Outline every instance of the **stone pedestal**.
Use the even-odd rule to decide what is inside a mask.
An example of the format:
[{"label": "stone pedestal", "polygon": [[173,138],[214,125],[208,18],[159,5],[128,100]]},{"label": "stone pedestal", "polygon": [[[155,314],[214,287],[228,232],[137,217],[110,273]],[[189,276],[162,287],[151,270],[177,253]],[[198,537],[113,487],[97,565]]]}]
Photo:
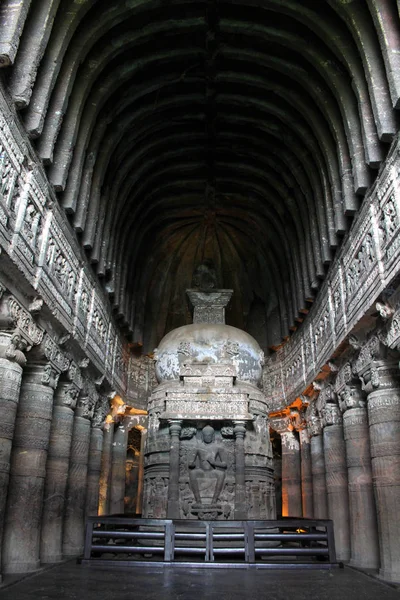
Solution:
[{"label": "stone pedestal", "polygon": [[310,446],[313,493],[314,518],[319,519],[328,519],[328,510],[327,495],[325,471],[325,462],[324,453],[323,438],[321,434],[316,435],[311,435]]},{"label": "stone pedestal", "polygon": [[343,416],[344,435],[345,439],[348,474],[351,544],[351,557],[350,564],[356,567],[368,569],[375,569],[379,567],[379,549],[375,503],[373,490],[368,423],[367,412],[366,408],[360,407],[347,410]]},{"label": "stone pedestal", "polygon": [[298,517],[302,517],[301,481],[300,450],[299,442],[294,431],[281,432],[282,452],[282,516]]},{"label": "stone pedestal", "polygon": [[110,503],[111,491],[110,486],[111,482],[112,454],[114,434],[114,423],[109,423],[104,427],[103,438],[103,446],[101,460],[101,466],[99,486],[99,515],[105,515],[110,514]]},{"label": "stone pedestal", "polygon": [[340,411],[338,405],[327,405],[324,414],[325,425],[323,434],[324,440],[324,446],[326,477],[326,484],[328,503],[329,518],[333,520],[334,528],[336,552],[338,560],[347,561],[350,559],[349,501],[348,492],[348,484],[346,458],[343,428]]},{"label": "stone pedestal", "polygon": [[179,463],[180,455],[179,457],[180,441],[181,421],[177,420],[171,420],[169,425],[170,437],[170,451],[169,464],[170,468],[169,473],[168,499],[167,508],[167,518],[177,519],[180,518],[179,495],[179,473],[180,467]]},{"label": "stone pedestal", "polygon": [[385,581],[400,582],[400,520],[399,516],[400,504],[400,384],[397,364],[390,366],[381,364],[377,366],[379,387],[368,395],[368,410],[371,450],[372,470],[376,504],[377,509],[381,567],[379,574]]},{"label": "stone pedestal", "polygon": [[68,479],[66,506],[64,524],[63,549],[63,553],[65,557],[71,557],[80,555],[82,553],[84,544],[84,528],[86,497],[87,479],[87,471],[90,437],[90,423],[89,416],[83,407],[78,406],[75,413],[72,437],[70,460]]},{"label": "stone pedestal", "polygon": [[306,428],[302,428],[299,432],[301,459],[301,481],[302,503],[302,516],[305,518],[313,518],[314,514],[313,501],[313,489],[312,474],[311,455],[310,438]]},{"label": "stone pedestal", "polygon": [[98,515],[99,509],[99,491],[102,453],[103,439],[103,431],[98,427],[92,427],[90,437],[89,455],[87,481],[86,516],[94,516]]},{"label": "stone pedestal", "polygon": [[126,459],[127,452],[128,430],[122,423],[120,426],[115,429],[112,451],[111,487],[110,494],[110,514],[124,514],[125,479]]},{"label": "stone pedestal", "polygon": [[61,561],[63,556],[62,550],[63,524],[71,445],[74,416],[74,411],[79,391],[74,385],[68,382],[60,382],[55,395],[48,454],[46,472],[41,535],[41,563],[52,563]]},{"label": "stone pedestal", "polygon": [[49,443],[54,391],[58,377],[49,365],[28,365],[25,370],[21,386],[20,399],[16,421],[15,433],[11,461],[11,475],[9,488],[3,549],[3,567],[5,573],[20,573],[34,571],[39,567],[40,561],[39,555],[42,508],[47,452]]}]

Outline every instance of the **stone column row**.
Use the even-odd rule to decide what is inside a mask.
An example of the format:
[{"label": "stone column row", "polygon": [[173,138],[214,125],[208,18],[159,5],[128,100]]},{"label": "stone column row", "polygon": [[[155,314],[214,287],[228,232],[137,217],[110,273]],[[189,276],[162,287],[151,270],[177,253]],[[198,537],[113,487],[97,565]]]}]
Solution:
[{"label": "stone column row", "polygon": [[338,558],[360,568],[377,569],[385,581],[400,582],[400,521],[398,517],[400,505],[400,372],[397,355],[382,343],[382,336],[372,335],[361,349],[356,360],[345,364],[326,382],[315,387],[320,391],[317,400],[312,400],[305,412],[306,430],[302,421],[290,415],[280,420],[278,428],[276,419],[271,419],[271,426],[280,432],[282,441],[282,478],[284,515],[333,519]]},{"label": "stone column row", "polygon": [[[64,557],[79,554],[83,548],[85,515],[97,514],[103,438],[102,424],[109,408],[108,397],[99,402],[93,419],[93,413],[98,397],[94,384],[88,380],[83,386],[80,371],[47,334],[33,341],[20,329],[0,332],[0,538],[2,550],[2,573],[18,573],[34,571],[43,563],[57,562]],[[35,333],[32,321],[29,330]],[[0,327],[3,318],[0,308]]]}]

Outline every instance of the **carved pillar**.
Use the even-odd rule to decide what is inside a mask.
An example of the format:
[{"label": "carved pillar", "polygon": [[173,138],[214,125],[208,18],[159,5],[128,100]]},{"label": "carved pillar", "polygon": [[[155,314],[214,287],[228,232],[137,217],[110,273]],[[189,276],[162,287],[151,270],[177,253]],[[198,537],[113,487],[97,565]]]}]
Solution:
[{"label": "carved pillar", "polygon": [[60,381],[55,394],[49,446],[46,469],[46,474],[41,535],[41,546],[40,555],[42,563],[51,563],[61,561],[63,556],[62,551],[63,523],[71,444],[74,415],[79,389],[69,381]]},{"label": "carved pillar", "polygon": [[140,457],[139,460],[138,485],[137,495],[136,510],[137,515],[142,513],[143,492],[144,476],[144,457],[146,441],[147,433],[147,429],[142,429],[141,432]]},{"label": "carved pillar", "polygon": [[315,404],[313,401],[307,409],[306,414],[308,432],[310,436],[310,445],[311,463],[312,479],[313,497],[314,519],[328,519],[328,508],[325,469],[325,463],[322,430],[321,422],[317,414]]},{"label": "carved pillar", "polygon": [[110,514],[111,479],[112,457],[112,453],[114,433],[114,423],[106,423],[104,427],[103,436],[103,446],[101,460],[101,467],[99,487],[99,515],[106,515]]},{"label": "carved pillar", "polygon": [[359,384],[354,383],[351,366],[348,362],[339,372],[336,382],[336,390],[339,395],[339,405],[343,413],[343,421],[348,477],[351,547],[351,555],[350,564],[359,568],[374,569],[379,568],[379,549],[375,503],[373,489],[367,409],[365,399]]},{"label": "carved pillar", "polygon": [[237,520],[247,519],[246,500],[245,473],[245,457],[244,440],[246,432],[246,425],[245,421],[237,421],[234,421],[235,451],[235,509],[234,518]]},{"label": "carved pillar", "polygon": [[[2,544],[5,510],[9,480],[11,450],[14,433],[16,415],[19,399],[23,367],[27,361],[22,350],[27,348],[20,335],[16,334],[12,335],[5,333],[0,333],[0,455],[1,459],[0,466],[0,549]],[[0,553],[0,565],[1,563],[1,551]]]},{"label": "carved pillar", "polygon": [[86,512],[86,516],[95,516],[99,514],[99,494],[102,456],[103,442],[103,430],[104,420],[109,410],[109,403],[107,397],[103,397],[100,404],[96,408],[95,414],[92,423],[90,438],[87,483]]},{"label": "carved pillar", "polygon": [[179,470],[180,466],[179,464],[180,442],[181,420],[169,420],[170,442],[170,460],[169,462],[170,466],[168,491],[167,518],[178,519],[180,518],[179,496]]},{"label": "carved pillar", "polygon": [[97,396],[94,385],[86,381],[75,412],[72,437],[65,514],[64,520],[63,553],[66,557],[78,556],[83,551],[84,541],[84,528],[87,481],[87,470],[89,450],[91,424],[90,419],[92,418]]},{"label": "carved pillar", "polygon": [[110,514],[124,514],[125,481],[126,473],[126,462],[128,435],[128,429],[123,422],[115,429],[112,452],[111,486],[110,501]]},{"label": "carved pillar", "polygon": [[11,461],[11,474],[7,504],[6,523],[3,548],[4,552],[3,561],[4,571],[10,573],[29,572],[37,569],[39,565],[40,535],[47,453],[49,443],[54,391],[57,385],[59,374],[68,369],[70,361],[63,355],[54,341],[46,334],[40,347],[34,348],[30,354],[30,362],[25,367],[21,385],[20,399],[17,414]]},{"label": "carved pillar", "polygon": [[324,428],[323,432],[328,506],[329,518],[333,520],[334,528],[336,552],[339,560],[347,562],[350,558],[349,500],[348,493],[348,484],[346,458],[342,419],[339,406],[334,403],[335,397],[332,386],[328,385],[321,391],[317,402],[317,406]]},{"label": "carved pillar", "polygon": [[282,516],[298,517],[302,515],[301,476],[300,449],[300,445],[296,434],[293,430],[293,426],[289,417],[275,419],[271,419],[270,424],[272,428],[280,434],[282,447]]},{"label": "carved pillar", "polygon": [[9,482],[11,454],[15,428],[16,417],[23,371],[26,361],[25,352],[30,346],[39,344],[43,337],[43,332],[35,323],[29,313],[22,308],[11,295],[3,295],[6,289],[0,285],[0,297],[2,301],[0,305],[0,362],[0,565],[2,564],[1,553],[4,526],[6,502]]},{"label": "carved pillar", "polygon": [[397,361],[390,357],[389,351],[380,344],[377,337],[373,336],[361,350],[355,366],[363,384],[363,388],[368,394],[368,413],[371,453],[372,472],[377,512],[380,553],[380,576],[387,581],[400,582],[400,528],[399,509],[400,487],[400,374]]},{"label": "carved pillar", "polygon": [[313,518],[314,513],[313,504],[313,487],[312,476],[311,453],[310,437],[305,426],[302,426],[299,430],[301,461],[301,481],[302,503],[302,516],[305,518]]}]

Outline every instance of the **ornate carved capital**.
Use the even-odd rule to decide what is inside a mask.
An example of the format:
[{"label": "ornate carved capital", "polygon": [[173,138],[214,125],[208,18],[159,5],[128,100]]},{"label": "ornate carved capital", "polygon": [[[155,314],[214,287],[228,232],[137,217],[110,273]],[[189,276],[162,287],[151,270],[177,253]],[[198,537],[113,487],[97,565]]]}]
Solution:
[{"label": "ornate carved capital", "polygon": [[105,420],[110,411],[110,404],[108,396],[100,396],[95,409],[92,421],[92,428],[103,428]]},{"label": "ornate carved capital", "polygon": [[26,358],[24,353],[28,350],[27,341],[18,333],[10,334],[0,334],[0,358],[4,358],[12,362],[16,363],[22,367],[26,365]]},{"label": "ornate carved capital", "polygon": [[335,382],[334,388],[336,393],[339,394],[355,377],[352,366],[350,362],[346,362],[338,371]]},{"label": "ornate carved capital", "polygon": [[42,384],[47,385],[51,388],[56,389],[58,383],[59,377],[59,372],[54,369],[50,364],[48,364],[44,366],[44,367],[41,379]]},{"label": "ornate carved capital", "polygon": [[79,393],[79,389],[72,383],[68,382],[60,382],[57,388],[55,399],[56,404],[60,406],[64,406],[73,409],[75,409]]},{"label": "ornate carved capital", "polygon": [[43,338],[44,332],[35,322],[29,312],[21,306],[17,300],[11,295],[5,293],[0,304],[0,329],[7,331],[13,330],[23,338],[25,339],[27,346],[32,346],[40,344]]},{"label": "ornate carved capital", "polygon": [[83,379],[81,371],[76,363],[72,360],[69,366],[69,368],[67,372],[67,376],[68,380],[72,382],[76,387],[79,390],[81,390],[83,386]]},{"label": "ornate carved capital", "polygon": [[342,415],[338,405],[330,403],[331,404],[326,404],[323,408],[321,412],[321,416],[322,424],[324,427],[338,424],[342,423]]},{"label": "ornate carved capital", "polygon": [[88,379],[87,378],[84,382],[83,388],[77,404],[77,415],[89,419],[93,418],[95,408],[99,398],[99,395],[96,389],[95,383]]},{"label": "ornate carved capital", "polygon": [[321,435],[322,431],[322,425],[321,420],[318,414],[316,404],[315,402],[311,402],[306,410],[306,419],[308,432],[311,437]]},{"label": "ornate carved capital", "polygon": [[360,376],[367,370],[371,368],[372,363],[377,360],[385,358],[386,354],[384,347],[379,338],[377,334],[373,334],[361,348],[359,355],[354,364],[354,371]]},{"label": "ornate carved capital", "polygon": [[271,428],[275,431],[281,435],[289,431],[293,431],[294,428],[290,416],[286,416],[282,417],[274,417],[270,418],[270,422],[269,423]]},{"label": "ornate carved capital", "polygon": [[366,404],[365,395],[361,388],[360,384],[353,383],[353,384],[342,387],[340,392],[338,395],[339,406],[341,411],[344,412],[347,410],[354,408],[364,408]]}]

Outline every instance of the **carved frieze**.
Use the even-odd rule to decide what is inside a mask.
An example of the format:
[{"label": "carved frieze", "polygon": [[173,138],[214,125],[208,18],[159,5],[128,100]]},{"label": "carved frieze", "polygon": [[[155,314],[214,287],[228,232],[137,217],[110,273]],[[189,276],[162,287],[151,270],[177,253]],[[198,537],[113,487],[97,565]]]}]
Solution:
[{"label": "carved frieze", "polygon": [[27,310],[23,308],[19,302],[11,295],[3,299],[6,300],[2,303],[1,308],[0,320],[2,328],[9,329],[16,329],[27,341],[28,345],[37,345],[41,343],[43,339],[44,331],[36,324],[31,315]]}]

